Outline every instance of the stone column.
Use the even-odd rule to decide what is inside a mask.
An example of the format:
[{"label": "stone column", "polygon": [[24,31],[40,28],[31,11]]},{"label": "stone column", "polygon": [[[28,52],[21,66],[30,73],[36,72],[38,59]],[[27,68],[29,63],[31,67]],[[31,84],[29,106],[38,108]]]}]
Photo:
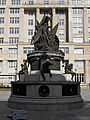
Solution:
[{"label": "stone column", "polygon": [[89,73],[90,75],[89,66],[89,60],[86,60],[85,63],[85,79],[86,83],[90,83],[90,76]]},{"label": "stone column", "polygon": [[40,9],[38,8],[36,8],[36,21],[37,19],[40,23]]},{"label": "stone column", "polygon": [[86,21],[87,19],[87,8],[84,8],[83,11],[83,19],[84,17],[83,22],[83,40],[84,38],[83,42],[87,42],[88,38],[88,34],[87,36],[88,30],[88,26]]},{"label": "stone column", "polygon": [[69,33],[68,31],[68,36],[69,40],[68,38],[69,41],[67,42],[73,42],[73,38],[72,34],[73,36],[72,31],[73,31],[72,22],[72,8],[70,6],[68,9],[68,29]]},{"label": "stone column", "polygon": [[9,26],[10,21],[9,8],[7,6],[5,10],[7,10],[5,12],[5,16],[4,20],[5,24],[3,25],[5,26],[4,29],[5,27],[4,32],[5,36],[4,37],[4,42],[7,43],[9,42],[9,32],[10,32],[9,28],[10,24]]},{"label": "stone column", "polygon": [[11,3],[11,0],[7,0],[6,3],[8,5],[12,4]]},{"label": "stone column", "polygon": [[23,64],[24,57],[23,54],[23,44],[21,44],[19,43],[17,47],[18,49],[17,61],[18,59],[17,63],[18,61],[17,66],[17,71],[18,73],[21,69],[21,64]]},{"label": "stone column", "polygon": [[52,29],[57,23],[57,19],[55,11],[55,8],[53,8],[52,11]]},{"label": "stone column", "polygon": [[67,4],[71,4],[73,2],[71,0],[67,0]]},{"label": "stone column", "polygon": [[25,35],[24,33],[26,33],[22,30],[25,30],[25,25],[24,12],[24,8],[21,8],[20,11],[20,15],[19,19],[20,21],[19,34],[20,38],[19,36],[19,41],[20,43],[24,42],[24,39],[26,42]]},{"label": "stone column", "polygon": [[[69,63],[74,63],[75,58],[74,53],[74,45],[72,44],[70,44],[69,51]],[[72,56],[72,57],[71,58],[71,56]]]},{"label": "stone column", "polygon": [[9,69],[8,64],[8,56],[9,58],[8,54],[9,55],[8,53],[9,49],[8,51],[8,46],[3,46],[3,57],[2,70],[2,74],[6,75],[5,74],[7,75],[10,71],[7,69]]}]

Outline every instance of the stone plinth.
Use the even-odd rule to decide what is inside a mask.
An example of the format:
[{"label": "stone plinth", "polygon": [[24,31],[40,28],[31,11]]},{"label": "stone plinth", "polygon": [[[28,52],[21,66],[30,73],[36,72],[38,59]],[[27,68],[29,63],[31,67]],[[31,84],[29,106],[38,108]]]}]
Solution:
[{"label": "stone plinth", "polygon": [[[26,74],[21,76],[20,79],[22,81],[43,81],[43,79],[40,73],[36,74],[28,74],[30,75]],[[46,73],[44,74],[45,76],[45,81],[66,81],[66,79],[64,75],[60,74],[52,74],[52,77],[48,76],[50,75]]]},{"label": "stone plinth", "polygon": [[80,94],[80,84],[79,82],[61,81],[27,81],[21,82],[23,81],[19,81],[17,82],[12,82],[12,92],[10,97],[8,101],[9,108],[10,107],[16,109],[36,110],[53,110],[55,111],[58,110],[62,110],[73,109],[80,108],[82,105],[82,101],[83,101]]}]

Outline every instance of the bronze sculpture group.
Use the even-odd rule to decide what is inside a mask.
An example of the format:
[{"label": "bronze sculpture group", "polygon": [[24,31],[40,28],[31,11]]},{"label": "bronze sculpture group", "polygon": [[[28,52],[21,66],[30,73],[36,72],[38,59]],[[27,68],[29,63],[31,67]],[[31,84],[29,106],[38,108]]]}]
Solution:
[{"label": "bronze sculpture group", "polygon": [[50,17],[46,16],[45,15],[40,23],[36,20],[36,29],[35,34],[32,38],[32,43],[34,44],[35,50],[45,51],[49,51],[47,50],[51,51],[55,50],[54,51],[58,50],[59,46],[59,40],[57,36],[56,37],[56,32],[58,27],[58,23],[53,29],[49,30],[48,23],[50,19]]},{"label": "bronze sculpture group", "polygon": [[[63,55],[62,56],[66,55],[62,52],[64,51],[59,50],[59,40],[56,34],[58,28],[58,24],[53,28],[52,29],[50,25],[49,27],[49,23],[51,19],[51,18],[47,16],[44,16],[40,23],[36,20],[36,24],[35,28],[36,28],[34,35],[32,38],[31,43],[35,44],[34,45],[35,51],[40,51],[38,52],[42,51],[43,53],[42,57],[43,55],[44,57],[46,56],[46,58],[42,59],[44,58],[39,58],[39,61],[44,61],[44,63],[41,62],[40,68],[40,72],[43,79],[44,80],[45,80],[45,76],[44,73],[49,73],[51,78],[52,76],[50,69],[50,66],[52,65],[51,61],[50,63],[51,57],[48,55],[45,55],[45,52],[50,52],[50,51],[55,53],[55,52],[59,51],[59,54]],[[65,73],[67,74],[71,74],[72,76],[71,80],[72,79],[73,81],[73,77],[77,74],[72,70],[73,68],[73,64],[67,64],[66,62],[65,69]],[[19,71],[19,77],[20,75],[20,74],[24,74],[28,73],[27,66],[26,68],[26,64],[25,62],[23,66],[23,64],[21,65],[22,69],[23,70]],[[32,64],[33,61],[33,58],[30,60]]]}]

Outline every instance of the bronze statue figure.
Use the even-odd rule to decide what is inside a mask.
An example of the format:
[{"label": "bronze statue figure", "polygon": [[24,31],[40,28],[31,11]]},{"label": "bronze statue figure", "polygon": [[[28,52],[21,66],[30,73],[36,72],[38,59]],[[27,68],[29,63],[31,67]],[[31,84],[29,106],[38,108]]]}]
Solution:
[{"label": "bronze statue figure", "polygon": [[52,30],[49,30],[50,27],[49,27],[48,23],[51,18],[47,16],[44,16],[41,22],[39,23],[36,19],[36,30],[35,34],[32,38],[32,41],[30,41],[34,44],[35,50],[44,51],[57,51],[59,47],[59,40],[57,36],[56,37],[56,32],[58,27],[58,23]]},{"label": "bronze statue figure", "polygon": [[71,80],[73,80],[73,78],[76,74],[76,73],[72,71],[73,67],[73,64],[70,64],[66,63],[65,68],[65,73],[67,74],[71,74],[72,76]]},{"label": "bronze statue figure", "polygon": [[28,74],[28,68],[25,60],[24,64],[21,64],[21,69],[18,74],[19,76],[19,81],[20,79],[20,75],[23,74]]},{"label": "bronze statue figure", "polygon": [[44,80],[45,80],[45,76],[44,73],[49,73],[50,77],[52,77],[52,75],[49,67],[53,64],[51,62],[50,64],[50,59],[46,59],[46,60],[42,65],[41,70],[41,74]]}]

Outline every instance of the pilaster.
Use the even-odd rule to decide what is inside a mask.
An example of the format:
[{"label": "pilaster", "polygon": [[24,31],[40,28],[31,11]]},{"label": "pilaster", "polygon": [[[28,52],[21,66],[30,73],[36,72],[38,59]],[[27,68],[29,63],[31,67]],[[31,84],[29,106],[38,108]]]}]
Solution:
[{"label": "pilaster", "polygon": [[9,10],[9,8],[7,6],[6,8],[4,20],[4,42],[7,43],[9,42],[9,30],[10,32],[9,28],[10,24],[9,26],[10,21]]},{"label": "pilaster", "polygon": [[17,66],[17,72],[18,74],[19,70],[21,70],[21,64],[23,64],[24,57],[23,56],[23,44],[18,44],[18,52],[17,61],[18,59],[17,63],[18,61]]},{"label": "pilaster", "polygon": [[19,33],[20,34],[19,37],[20,35],[19,40],[20,43],[24,42],[24,39],[26,42],[25,36],[23,32],[24,29],[25,31],[25,25],[24,12],[24,8],[21,8],[20,11],[20,17],[19,18],[20,22]]},{"label": "pilaster", "polygon": [[38,8],[36,8],[36,20],[40,21],[40,9]]},{"label": "pilaster", "polygon": [[84,8],[83,11],[83,19],[84,17],[83,22],[83,29],[84,27],[83,31],[83,35],[84,41],[82,42],[88,42],[87,39],[88,41],[88,36],[87,35],[88,31],[87,22],[86,23],[87,17],[87,8]]},{"label": "pilaster", "polygon": [[90,75],[89,68],[89,60],[86,60],[85,63],[85,76],[84,74],[86,83],[90,83],[90,78],[89,73]]},{"label": "pilaster", "polygon": [[70,7],[68,7],[68,29],[69,33],[68,31],[68,36],[69,40],[68,38],[69,41],[67,42],[73,42],[73,36],[72,32],[73,28],[72,25],[73,27],[72,22],[72,8]]},{"label": "pilaster", "polygon": [[52,28],[57,24],[57,20],[56,17],[57,19],[56,15],[55,11],[56,12],[55,8],[54,7],[52,10]]}]

